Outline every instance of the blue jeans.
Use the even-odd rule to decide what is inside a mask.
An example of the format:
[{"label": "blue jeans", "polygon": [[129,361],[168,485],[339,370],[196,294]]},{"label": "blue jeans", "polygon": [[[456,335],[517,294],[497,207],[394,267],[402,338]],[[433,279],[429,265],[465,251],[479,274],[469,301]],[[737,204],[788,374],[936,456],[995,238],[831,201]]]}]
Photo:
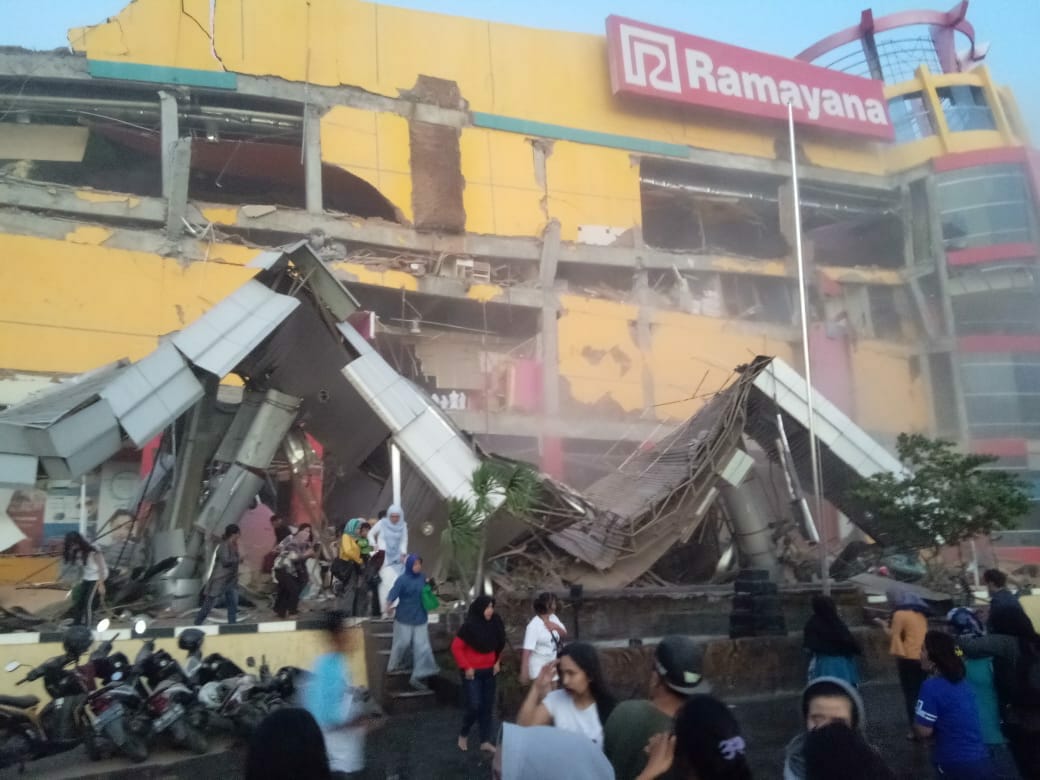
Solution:
[{"label": "blue jeans", "polygon": [[467,737],[474,723],[478,724],[481,743],[492,743],[492,724],[496,690],[496,679],[493,669],[478,669],[471,680],[466,678],[462,671],[462,688],[464,696],[464,712],[460,736]]},{"label": "blue jeans", "polygon": [[[238,590],[237,583],[229,583],[225,588],[222,594],[225,604],[227,610],[228,624],[232,624],[236,623],[237,616],[238,596]],[[194,625],[202,625],[209,613],[216,603],[218,597],[207,595],[204,598],[200,609],[194,621]]]}]

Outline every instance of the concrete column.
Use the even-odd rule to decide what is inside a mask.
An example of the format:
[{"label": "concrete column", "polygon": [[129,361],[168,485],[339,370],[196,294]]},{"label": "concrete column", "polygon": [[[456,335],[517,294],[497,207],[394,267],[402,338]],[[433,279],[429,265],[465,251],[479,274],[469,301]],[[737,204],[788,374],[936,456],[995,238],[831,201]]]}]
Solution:
[{"label": "concrete column", "polygon": [[169,199],[172,180],[174,145],[179,138],[178,104],[174,94],[164,91],[159,92],[161,115],[160,139],[161,147],[162,183],[162,196]]},{"label": "concrete column", "polygon": [[648,273],[646,269],[640,268],[636,273],[633,287],[637,303],[636,340],[637,345],[644,357],[641,380],[642,380],[643,408],[646,413],[652,411],[656,402],[655,398],[653,377],[649,359],[652,352],[652,315],[653,311],[649,301],[649,288]]},{"label": "concrete column", "polygon": [[306,210],[311,213],[323,213],[322,173],[322,164],[320,134],[320,125],[321,111],[315,106],[309,105],[305,108],[304,123],[304,151]]},{"label": "concrete column", "polygon": [[929,176],[925,181],[925,185],[929,207],[929,216],[931,243],[935,261],[944,321],[942,331],[945,342],[951,345],[951,355],[953,386],[957,407],[960,439],[967,440],[969,431],[967,412],[957,350],[955,319],[950,292],[946,253],[942,236],[942,223],[940,214],[937,188],[934,176]]},{"label": "concrete column", "polygon": [[539,278],[542,295],[540,345],[542,372],[542,392],[541,419],[538,434],[541,456],[541,466],[548,473],[557,478],[563,479],[563,447],[561,437],[552,434],[548,421],[558,419],[560,411],[559,380],[558,303],[555,286],[555,282],[560,244],[560,223],[554,219],[549,222],[544,232],[539,268]]},{"label": "concrete column", "polygon": [[754,471],[754,461],[748,453],[738,447],[725,465],[719,472],[718,486],[728,514],[733,524],[734,541],[743,559],[742,563],[745,567],[767,569],[775,577],[780,569],[769,522],[771,514],[760,483]]},{"label": "concrete column", "polygon": [[542,294],[541,335],[542,384],[543,388],[542,408],[544,416],[555,417],[559,412],[559,356],[557,318],[558,314],[558,304],[555,287],[555,282],[560,244],[560,223],[556,220],[551,220],[545,229],[539,268],[539,277]]},{"label": "concrete column", "polygon": [[170,184],[167,199],[167,209],[166,230],[167,238],[173,240],[179,237],[184,231],[184,217],[186,213],[189,191],[191,160],[191,138],[184,138],[175,140],[169,158],[171,167],[169,180]]}]

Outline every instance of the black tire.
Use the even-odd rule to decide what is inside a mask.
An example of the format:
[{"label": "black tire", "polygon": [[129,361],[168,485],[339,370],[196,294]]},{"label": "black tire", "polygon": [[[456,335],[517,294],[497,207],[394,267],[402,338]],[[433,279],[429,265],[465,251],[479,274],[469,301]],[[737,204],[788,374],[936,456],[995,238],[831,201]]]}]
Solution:
[{"label": "black tire", "polygon": [[104,757],[104,752],[97,736],[92,732],[87,734],[84,740],[84,746],[89,759],[94,762],[101,761]]},{"label": "black tire", "polygon": [[194,754],[199,755],[207,753],[209,749],[209,744],[207,736],[201,731],[194,728],[189,725],[185,724],[185,740],[183,746]]},{"label": "black tire", "polygon": [[260,724],[266,716],[266,712],[256,705],[250,704],[242,707],[234,719],[235,730],[243,737],[249,737],[256,731]]},{"label": "black tire", "polygon": [[120,749],[133,763],[142,763],[148,758],[149,752],[146,742],[139,737],[128,734],[126,740]]}]

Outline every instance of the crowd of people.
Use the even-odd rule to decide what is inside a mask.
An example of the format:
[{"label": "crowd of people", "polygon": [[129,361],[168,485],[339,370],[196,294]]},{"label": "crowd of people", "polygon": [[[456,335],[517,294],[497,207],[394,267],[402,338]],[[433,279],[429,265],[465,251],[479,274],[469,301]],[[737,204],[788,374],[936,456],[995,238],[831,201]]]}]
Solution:
[{"label": "crowd of people", "polygon": [[[495,730],[496,687],[507,642],[505,625],[489,595],[474,599],[451,645],[464,701],[457,748],[468,752],[472,729],[476,725],[480,751],[493,755],[494,776],[511,780],[574,778],[629,780],[744,780],[752,776],[747,743],[731,708],[714,696],[703,672],[703,648],[687,636],[667,636],[656,645],[648,671],[646,699],[616,702],[594,645],[570,639],[555,597],[547,593],[535,598],[518,660],[518,678],[527,689],[515,721]],[[984,576],[992,597],[986,625],[967,607],[952,609],[940,631],[928,604],[905,588],[889,592],[889,618],[878,621],[888,636],[905,707],[908,740],[929,747],[936,778],[981,780],[1040,777],[1040,637],[1000,571],[990,570]],[[859,690],[862,647],[830,598],[816,595],[804,633],[808,682],[800,699],[802,731],[787,745],[783,758],[783,780],[883,780],[896,776],[866,735],[867,714]],[[378,598],[378,613],[395,618],[389,670],[409,669],[412,687],[425,690],[424,679],[439,673],[428,635],[429,588],[419,556],[408,553],[406,524],[398,507],[393,507],[376,523],[347,523],[344,556],[357,566],[357,591]],[[313,776],[294,766],[293,777],[351,776],[363,770],[365,727],[344,655],[348,648],[344,620],[355,611],[329,613],[330,652],[319,659],[302,710],[278,714],[274,730],[299,729],[300,746],[321,743],[319,767]],[[248,778],[269,778],[277,759],[251,756]],[[362,573],[375,550],[383,553],[376,580]],[[256,752],[271,747],[258,735]]]},{"label": "crowd of people", "polygon": [[[457,748],[468,752],[471,731],[477,725],[480,751],[494,755],[497,776],[516,779],[560,777],[561,757],[566,757],[567,778],[741,780],[751,776],[746,744],[731,709],[714,697],[703,675],[701,648],[686,636],[668,636],[657,645],[648,677],[648,699],[616,702],[594,646],[571,639],[552,593],[535,597],[518,658],[518,679],[527,690],[514,723],[496,733],[493,720],[507,631],[491,597],[475,598],[451,646],[464,701]],[[1040,777],[1040,637],[1000,570],[984,572],[991,603],[985,623],[968,607],[953,608],[942,625],[927,603],[905,586],[888,591],[889,615],[876,621],[886,633],[902,695],[908,741],[929,746],[936,777],[979,780]],[[355,517],[335,531],[334,544],[321,544],[308,524],[293,528],[277,516],[271,518],[276,542],[267,559],[277,589],[273,610],[282,618],[296,615],[307,587],[334,595],[339,610],[329,613],[329,652],[318,660],[304,710],[279,713],[265,728],[298,730],[302,752],[321,743],[319,764],[348,777],[364,768],[364,728],[344,654],[348,649],[345,619],[359,615],[393,618],[393,639],[387,671],[408,670],[410,686],[423,692],[439,670],[429,639],[428,614],[435,602],[419,556],[409,553],[408,525],[396,504],[371,521]],[[886,778],[895,776],[865,737],[866,712],[858,691],[863,648],[829,597],[817,595],[804,630],[808,683],[800,699],[804,731],[789,742],[784,755],[784,780]],[[229,524],[215,550],[194,622],[202,624],[215,604],[225,605],[229,624],[237,618],[240,528]],[[98,549],[74,532],[66,537],[64,560],[82,571],[74,599],[74,622],[87,624],[104,593],[107,565]],[[251,767],[250,777],[270,777],[271,759]]]}]

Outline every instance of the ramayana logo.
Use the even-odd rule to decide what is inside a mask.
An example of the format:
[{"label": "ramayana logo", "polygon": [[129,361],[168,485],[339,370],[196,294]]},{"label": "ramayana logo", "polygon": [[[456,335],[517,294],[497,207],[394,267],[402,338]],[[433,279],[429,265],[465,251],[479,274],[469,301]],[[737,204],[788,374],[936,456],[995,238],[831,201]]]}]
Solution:
[{"label": "ramayana logo", "polygon": [[809,120],[815,121],[824,116],[888,126],[889,122],[886,106],[879,100],[848,92],[801,83],[717,62],[707,53],[688,46],[682,49],[682,68],[676,38],[666,33],[648,30],[622,23],[619,27],[624,82],[629,85],[680,95],[686,89],[710,93],[765,104],[785,106],[790,102],[796,112],[804,112]]}]

